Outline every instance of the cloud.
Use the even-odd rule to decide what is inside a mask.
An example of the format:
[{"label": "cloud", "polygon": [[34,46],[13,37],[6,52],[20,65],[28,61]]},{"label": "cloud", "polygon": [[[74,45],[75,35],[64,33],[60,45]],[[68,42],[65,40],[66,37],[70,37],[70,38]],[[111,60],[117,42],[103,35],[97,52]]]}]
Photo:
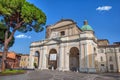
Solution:
[{"label": "cloud", "polygon": [[30,39],[31,37],[32,36],[28,36],[23,34],[20,34],[14,37],[19,38],[26,38]]},{"label": "cloud", "polygon": [[100,7],[96,8],[96,10],[101,11],[108,11],[113,8],[111,7],[113,6],[98,6]]}]

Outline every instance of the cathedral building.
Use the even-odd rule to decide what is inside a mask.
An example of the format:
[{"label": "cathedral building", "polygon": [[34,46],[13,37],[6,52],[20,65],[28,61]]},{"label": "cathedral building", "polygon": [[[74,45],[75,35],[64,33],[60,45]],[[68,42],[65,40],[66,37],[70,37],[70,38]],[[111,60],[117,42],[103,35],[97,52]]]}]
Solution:
[{"label": "cathedral building", "polygon": [[29,59],[30,57],[29,64],[29,68],[34,68],[34,57],[37,53],[38,57],[38,69],[44,70],[45,69],[53,69],[61,71],[70,71],[89,72],[120,72],[120,44],[119,42],[113,43],[115,44],[110,45],[108,40],[107,39],[103,39],[99,40],[95,35],[95,32],[85,19],[84,24],[81,28],[77,26],[76,22],[70,19],[63,19],[52,25],[47,26],[46,29],[46,39],[44,40],[33,42],[31,43],[30,48],[30,54]]}]

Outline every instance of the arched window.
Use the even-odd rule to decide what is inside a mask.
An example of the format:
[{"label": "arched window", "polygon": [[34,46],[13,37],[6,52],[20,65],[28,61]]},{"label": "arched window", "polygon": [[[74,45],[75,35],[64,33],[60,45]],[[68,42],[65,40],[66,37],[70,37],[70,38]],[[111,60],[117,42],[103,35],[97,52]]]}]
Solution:
[{"label": "arched window", "polygon": [[37,68],[39,67],[39,65],[40,59],[39,61],[40,55],[39,51],[35,51],[34,58],[34,67]]},{"label": "arched window", "polygon": [[60,33],[62,37],[63,36],[65,35],[65,31],[61,31]]},{"label": "arched window", "polygon": [[52,69],[53,66],[55,70],[56,68],[57,70],[58,65],[57,60],[57,50],[55,49],[50,49],[48,59],[48,68],[51,69]]}]

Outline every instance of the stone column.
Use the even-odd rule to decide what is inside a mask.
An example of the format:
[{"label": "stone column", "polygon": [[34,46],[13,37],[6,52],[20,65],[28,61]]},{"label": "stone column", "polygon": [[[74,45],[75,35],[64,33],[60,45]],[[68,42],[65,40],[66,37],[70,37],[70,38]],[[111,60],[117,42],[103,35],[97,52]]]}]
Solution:
[{"label": "stone column", "polygon": [[46,64],[47,65],[46,61],[47,63],[46,59],[47,61],[46,56],[47,51],[45,46],[42,50],[43,54],[42,52],[42,65],[41,69],[47,69],[47,68]]},{"label": "stone column", "polygon": [[50,54],[46,54],[46,68],[49,69],[48,61],[49,55]]},{"label": "stone column", "polygon": [[86,72],[87,70],[88,64],[87,60],[88,62],[87,57],[87,45],[84,43],[82,43],[80,47],[81,51],[80,49],[81,56],[80,54],[80,66],[79,64],[80,68],[81,73],[82,72]]},{"label": "stone column", "polygon": [[81,61],[82,63],[81,58],[81,45],[79,45],[79,72],[81,67]]},{"label": "stone column", "polygon": [[117,61],[118,59],[117,64],[118,68],[118,72],[120,72],[120,52],[116,52],[117,56]]},{"label": "stone column", "polygon": [[39,69],[42,69],[43,59],[43,51],[41,47],[40,50],[40,62]]},{"label": "stone column", "polygon": [[89,45],[85,44],[85,71],[88,72],[88,64],[89,62],[88,59],[89,61],[88,56],[88,46]]},{"label": "stone column", "polygon": [[94,51],[95,45],[90,44],[93,42],[90,43],[87,43],[86,47],[87,51],[86,49],[87,52],[86,53],[87,62],[86,62],[87,64],[86,69],[87,67],[87,72],[96,72],[94,64],[94,53],[97,53]]},{"label": "stone column", "polygon": [[68,47],[65,47],[64,52],[65,50],[64,55],[64,71],[69,71],[69,52]]},{"label": "stone column", "polygon": [[95,66],[94,61],[95,54],[94,49],[94,47],[91,43],[92,49],[92,53],[91,51],[92,55],[92,68],[96,67]]},{"label": "stone column", "polygon": [[39,58],[39,68],[37,69],[41,69],[41,64],[42,66],[41,62],[42,64],[42,53],[40,49]]},{"label": "stone column", "polygon": [[80,51],[81,55],[79,59],[80,59],[80,63],[79,68],[80,66],[80,70],[82,73],[84,66],[84,45],[82,43],[80,46]]},{"label": "stone column", "polygon": [[[92,53],[92,69],[93,67],[92,71],[95,72],[96,72],[95,62],[95,58],[97,54],[97,50],[95,53],[94,48],[93,46]],[[96,46],[95,45],[95,47],[96,47]]]},{"label": "stone column", "polygon": [[59,51],[60,49],[59,53],[60,57],[59,55],[60,58],[59,65],[59,70],[62,71],[63,71],[64,65],[64,47],[62,46],[60,46],[60,47]]},{"label": "stone column", "polygon": [[29,67],[30,69],[34,69],[34,55],[33,51],[30,51],[29,62]]},{"label": "stone column", "polygon": [[83,65],[82,64],[83,60],[82,59],[83,54],[82,51],[83,53],[82,48],[82,44],[80,44],[80,52],[79,50],[80,54],[79,62],[80,60],[79,69],[81,71]]},{"label": "stone column", "polygon": [[60,58],[59,50],[58,48],[57,57],[57,69],[55,70],[59,70]]}]

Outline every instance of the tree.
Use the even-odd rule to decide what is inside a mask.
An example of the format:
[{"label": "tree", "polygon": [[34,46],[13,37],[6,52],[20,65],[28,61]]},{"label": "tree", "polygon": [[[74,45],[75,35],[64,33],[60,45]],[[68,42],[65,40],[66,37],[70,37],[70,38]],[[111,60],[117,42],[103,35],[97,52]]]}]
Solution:
[{"label": "tree", "polygon": [[[6,56],[8,49],[8,45],[12,39],[12,38],[14,35],[16,31],[25,32],[32,31],[34,30],[35,32],[39,32],[43,30],[43,25],[45,25],[46,21],[46,17],[44,13],[43,14],[42,10],[39,9],[32,4],[31,4],[25,0],[0,0],[0,15],[2,20],[0,21],[7,26],[7,30],[5,32],[4,48],[4,53],[2,57],[2,71],[6,70],[5,69],[5,64]],[[11,33],[9,37],[8,36],[9,30]]]},{"label": "tree", "polygon": [[[4,45],[5,33],[6,29],[7,30],[6,26],[1,23],[0,24],[0,47],[1,51]],[[8,48],[12,47],[14,43],[15,38],[13,37],[9,44],[8,43]],[[10,37],[11,33],[11,32],[9,32],[8,34]]]}]

